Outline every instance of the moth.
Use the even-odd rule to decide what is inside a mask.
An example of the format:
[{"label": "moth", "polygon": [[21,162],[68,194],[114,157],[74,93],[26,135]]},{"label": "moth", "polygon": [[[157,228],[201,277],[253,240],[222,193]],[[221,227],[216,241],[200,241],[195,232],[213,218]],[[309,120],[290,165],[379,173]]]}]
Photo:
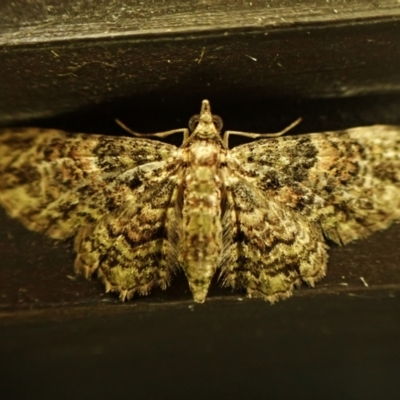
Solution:
[{"label": "moth", "polygon": [[[400,127],[380,125],[354,128],[342,131],[288,136],[281,136],[286,130],[277,134],[262,134],[228,131],[221,135],[222,121],[218,116],[211,114],[209,101],[203,100],[200,114],[191,118],[188,128],[146,135],[134,133],[135,137],[113,137],[35,128],[3,130],[0,135],[0,202],[9,214],[30,229],[60,240],[74,237],[75,272],[89,278],[95,273],[103,283],[107,292],[117,292],[122,300],[149,293],[153,287],[167,288],[176,273],[183,270],[195,302],[201,303],[205,301],[212,277],[217,274],[222,285],[237,289],[244,289],[249,297],[260,297],[272,303],[290,296],[294,288],[304,282],[312,286],[326,274],[328,256],[326,240],[342,245],[386,228],[400,217]],[[178,132],[183,133],[183,144],[179,147],[153,140],[152,137],[162,138]],[[234,134],[260,140],[229,149],[228,137]]]}]

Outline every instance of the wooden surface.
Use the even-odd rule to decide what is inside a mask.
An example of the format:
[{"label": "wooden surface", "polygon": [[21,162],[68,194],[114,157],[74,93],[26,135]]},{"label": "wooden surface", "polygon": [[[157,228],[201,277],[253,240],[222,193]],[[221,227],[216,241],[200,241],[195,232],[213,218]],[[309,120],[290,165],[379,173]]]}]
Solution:
[{"label": "wooden surface", "polygon": [[0,366],[2,393],[5,398],[26,399],[129,399],[133,397],[144,399],[202,399],[207,398],[256,399],[269,397],[291,399],[397,399],[400,387],[398,379],[400,302],[385,292],[376,291],[373,296],[369,294],[303,296],[272,306],[256,301],[219,300],[192,307],[192,303],[160,304],[155,307],[134,304],[80,308],[72,317],[65,308],[42,313],[35,311],[0,327],[0,347],[2,358]]},{"label": "wooden surface", "polygon": [[[102,284],[73,275],[71,242],[55,242],[26,230],[0,210],[0,397],[18,399],[192,398],[250,398],[397,399],[399,394],[398,363],[400,356],[400,224],[344,247],[331,245],[328,276],[314,288],[302,287],[292,298],[272,306],[213,285],[205,305],[193,304],[185,278],[179,275],[167,291],[155,291],[149,296],[122,305],[114,296],[104,294]],[[188,1],[120,2],[101,0],[94,4],[84,1],[49,1],[5,0],[0,4],[0,125],[33,125],[78,132],[123,134],[113,120],[119,118],[136,131],[151,132],[186,126],[189,117],[198,112],[201,99],[209,98],[213,111],[223,118],[226,129],[261,132],[278,131],[301,115],[303,122],[293,133],[319,132],[380,123],[400,125],[400,41],[400,7],[398,1],[287,1]],[[179,146],[180,137],[170,139]],[[241,142],[237,136],[231,145]]]},{"label": "wooden surface", "polygon": [[99,104],[114,104],[129,101],[132,105],[140,104],[145,96],[155,102],[160,98],[171,100],[205,97],[295,97],[348,96],[368,93],[399,92],[400,72],[400,5],[396,0],[378,1],[351,0],[341,1],[310,0],[304,1],[206,1],[169,0],[154,2],[118,2],[106,0],[94,4],[77,0],[62,2],[33,2],[25,0],[3,0],[0,11],[0,124],[5,125],[19,121],[95,107]]}]

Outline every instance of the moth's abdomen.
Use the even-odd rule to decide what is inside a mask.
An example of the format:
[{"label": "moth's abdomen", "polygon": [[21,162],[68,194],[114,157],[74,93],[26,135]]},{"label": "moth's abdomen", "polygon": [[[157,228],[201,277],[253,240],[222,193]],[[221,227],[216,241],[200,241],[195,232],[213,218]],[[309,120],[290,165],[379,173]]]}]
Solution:
[{"label": "moth's abdomen", "polygon": [[180,243],[180,261],[187,277],[195,302],[204,302],[212,278],[219,263],[223,247],[222,236],[221,207],[221,200],[222,184],[218,174],[219,165],[218,156],[219,149],[214,143],[204,142],[198,142],[187,151],[192,158],[192,165],[188,168],[184,188],[184,202],[182,212],[183,224],[182,235]]}]

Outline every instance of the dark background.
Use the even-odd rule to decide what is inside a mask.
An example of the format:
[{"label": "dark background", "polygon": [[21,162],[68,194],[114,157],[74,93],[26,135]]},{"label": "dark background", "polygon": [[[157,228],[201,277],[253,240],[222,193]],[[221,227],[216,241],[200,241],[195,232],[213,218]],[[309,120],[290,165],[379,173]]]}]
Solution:
[{"label": "dark background", "polygon": [[[55,242],[25,229],[0,211],[0,397],[17,399],[78,398],[255,398],[396,399],[399,393],[400,327],[400,225],[344,247],[331,246],[328,276],[313,289],[302,287],[290,300],[271,305],[219,287],[214,281],[205,305],[193,304],[185,278],[179,275],[167,291],[155,291],[149,296],[122,305],[114,296],[105,294],[101,283],[73,275],[71,242]],[[173,0],[141,2],[85,1],[5,1],[0,6],[0,124],[4,126],[43,126],[71,131],[124,134],[113,120],[119,118],[136,131],[151,132],[185,127],[190,116],[198,112],[202,98],[209,98],[214,112],[223,118],[226,129],[260,132],[278,131],[301,115],[303,122],[292,133],[319,132],[380,123],[400,125],[400,7],[397,1],[216,1],[191,1]],[[233,138],[232,146],[245,139]],[[179,135],[170,140],[179,145]]]}]

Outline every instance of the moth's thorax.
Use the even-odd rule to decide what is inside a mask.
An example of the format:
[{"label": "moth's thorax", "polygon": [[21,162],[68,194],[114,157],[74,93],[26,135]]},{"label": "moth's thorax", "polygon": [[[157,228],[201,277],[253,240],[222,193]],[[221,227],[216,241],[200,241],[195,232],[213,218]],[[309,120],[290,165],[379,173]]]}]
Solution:
[{"label": "moth's thorax", "polygon": [[185,178],[185,192],[186,202],[194,202],[199,204],[203,203],[208,206],[212,204],[219,207],[221,192],[221,188],[222,182],[220,176],[220,165],[225,159],[225,151],[212,141],[196,141],[187,151],[187,170]]},{"label": "moth's thorax", "polygon": [[207,166],[211,167],[218,168],[221,162],[225,162],[226,154],[226,150],[222,148],[220,144],[212,140],[195,140],[187,150],[186,162],[187,162],[189,168],[196,166]]}]

